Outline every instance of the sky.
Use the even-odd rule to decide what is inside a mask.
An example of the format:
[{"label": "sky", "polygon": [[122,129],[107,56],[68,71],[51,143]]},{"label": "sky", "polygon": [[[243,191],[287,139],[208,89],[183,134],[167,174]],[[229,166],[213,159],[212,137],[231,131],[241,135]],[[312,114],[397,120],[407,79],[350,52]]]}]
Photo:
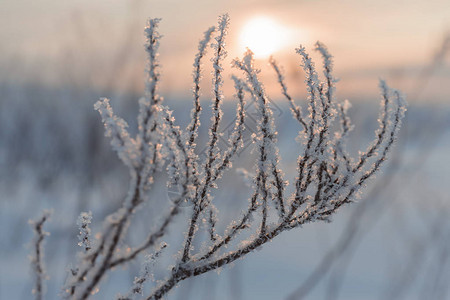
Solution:
[{"label": "sky", "polygon": [[[306,0],[302,1],[284,0],[229,0],[225,1],[189,0],[180,1],[166,0],[94,0],[61,1],[51,0],[30,1],[22,0],[2,0],[0,4],[0,64],[6,72],[2,72],[0,80],[43,81],[47,84],[90,84],[123,89],[141,90],[144,69],[143,30],[147,18],[159,17],[163,19],[160,31],[164,36],[161,47],[161,59],[164,77],[169,79],[162,86],[162,91],[179,94],[189,88],[191,68],[198,41],[208,27],[215,24],[218,16],[226,12],[230,14],[231,22],[228,39],[229,56],[226,65],[234,58],[242,55],[243,49],[239,38],[246,24],[253,19],[263,16],[276,23],[278,31],[289,34],[282,47],[273,54],[285,68],[287,74],[295,84],[301,74],[298,66],[300,61],[294,50],[300,44],[311,50],[318,39],[326,44],[334,56],[337,76],[341,78],[341,87],[346,93],[369,94],[377,93],[377,81],[379,77],[390,79],[404,89],[411,90],[415,83],[413,77],[432,60],[434,53],[438,51],[446,34],[450,32],[450,0],[408,0],[393,1],[346,0],[336,1]],[[449,79],[450,68],[448,63],[440,72],[436,82]],[[261,59],[258,64],[263,70],[262,77],[271,79],[266,61]],[[302,93],[301,88],[293,87],[294,93]],[[441,92],[440,97],[450,94],[450,90]],[[122,80],[111,80],[111,73]],[[448,54],[445,62],[450,61]],[[268,36],[267,45],[271,42]]]}]

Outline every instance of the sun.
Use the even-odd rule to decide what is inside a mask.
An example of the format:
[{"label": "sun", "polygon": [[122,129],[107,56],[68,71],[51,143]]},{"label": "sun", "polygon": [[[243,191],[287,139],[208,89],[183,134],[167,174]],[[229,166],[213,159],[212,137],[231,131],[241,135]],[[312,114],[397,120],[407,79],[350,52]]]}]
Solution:
[{"label": "sun", "polygon": [[286,47],[289,41],[290,33],[290,29],[282,25],[276,21],[268,17],[260,16],[261,17],[256,17],[248,21],[243,27],[240,35],[239,42],[242,51],[248,48],[254,53],[255,58],[266,58],[283,48]]}]

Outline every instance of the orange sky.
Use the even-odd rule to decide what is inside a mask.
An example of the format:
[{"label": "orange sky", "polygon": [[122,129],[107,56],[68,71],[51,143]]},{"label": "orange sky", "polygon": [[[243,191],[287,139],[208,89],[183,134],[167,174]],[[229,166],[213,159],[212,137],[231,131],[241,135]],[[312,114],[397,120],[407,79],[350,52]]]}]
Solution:
[{"label": "orange sky", "polygon": [[[181,93],[189,88],[191,67],[198,40],[206,28],[214,24],[218,15],[227,11],[231,18],[230,32],[228,41],[229,53],[228,61],[241,54],[238,42],[243,25],[253,17],[264,15],[273,19],[294,32],[287,46],[275,54],[290,75],[296,76],[296,65],[300,62],[293,49],[301,43],[311,50],[316,39],[324,42],[335,57],[337,75],[342,78],[342,89],[357,90],[370,86],[370,92],[376,92],[377,77],[394,77],[405,70],[417,71],[431,60],[432,55],[438,48],[446,32],[450,31],[450,0],[411,1],[361,0],[322,1],[318,0],[297,1],[281,0],[260,0],[256,1],[234,0],[185,0],[181,1],[163,0],[154,1],[122,0],[87,0],[67,1],[45,0],[36,1],[16,0],[3,0],[0,6],[0,37],[3,42],[0,49],[2,69],[17,69],[9,75],[1,74],[2,79],[8,76],[46,78],[47,82],[56,83],[64,77],[66,81],[84,79],[96,84],[105,85],[105,73],[117,72],[117,77],[132,78],[120,82],[131,81],[134,88],[141,89],[144,56],[142,31],[147,17],[162,17],[161,31],[164,35],[161,48],[161,60],[164,67],[164,77],[171,79],[162,86],[168,92]],[[440,75],[448,79],[449,67]],[[353,79],[351,83],[343,81],[348,77]],[[261,62],[261,67],[265,69],[265,62]]]}]

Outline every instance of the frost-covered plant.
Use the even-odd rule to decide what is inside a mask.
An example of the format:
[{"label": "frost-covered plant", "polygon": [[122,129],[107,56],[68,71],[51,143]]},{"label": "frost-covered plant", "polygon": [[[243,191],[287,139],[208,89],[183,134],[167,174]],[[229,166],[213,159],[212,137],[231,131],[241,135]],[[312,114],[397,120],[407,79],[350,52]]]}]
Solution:
[{"label": "frost-covered plant", "polygon": [[[179,213],[183,202],[191,203],[186,235],[170,274],[165,280],[159,282],[145,299],[160,299],[181,281],[219,268],[245,256],[283,232],[317,220],[327,221],[343,205],[351,202],[367,181],[379,170],[395,140],[406,108],[402,95],[397,91],[389,89],[384,81],[380,83],[383,100],[375,139],[369,148],[354,159],[349,156],[345,148],[346,138],[353,127],[347,114],[349,102],[339,103],[335,101],[335,79],[332,74],[333,68],[332,57],[324,45],[317,43],[315,48],[323,58],[324,82],[320,81],[311,58],[302,46],[296,49],[302,60],[308,95],[308,115],[304,115],[288,92],[281,69],[273,58],[269,61],[276,73],[283,94],[290,104],[293,116],[301,127],[298,139],[302,143],[298,148],[297,175],[289,182],[281,169],[274,119],[264,87],[258,76],[259,70],[255,68],[252,51],[248,50],[242,59],[233,60],[233,66],[243,74],[242,78],[233,75],[237,101],[236,120],[227,149],[219,148],[223,78],[223,61],[226,55],[225,42],[229,20],[228,14],[219,18],[218,28],[210,27],[200,42],[194,64],[194,104],[189,125],[184,130],[177,126],[170,110],[162,105],[162,99],[157,93],[160,74],[158,51],[160,36],[157,30],[159,19],[150,20],[146,28],[148,63],[148,77],[145,97],[139,102],[138,133],[132,138],[127,130],[127,123],[115,115],[107,99],[102,99],[94,105],[100,113],[112,146],[131,173],[130,188],[121,208],[106,218],[103,230],[97,234],[98,240],[90,241],[90,214],[83,213],[79,219],[81,252],[77,267],[73,269],[64,289],[69,299],[87,299],[97,288],[104,276],[113,268],[130,262],[145,251],[155,251],[146,262],[129,293],[119,299],[129,299],[142,295],[144,283],[151,279],[153,264],[166,244],[155,250],[158,241],[164,239],[168,232],[168,227]],[[248,206],[237,219],[233,220],[224,232],[219,233],[216,226],[218,212],[214,205],[213,190],[218,188],[218,181],[226,170],[232,169],[232,160],[243,147],[246,114],[245,97],[251,98],[257,105],[257,129],[252,138],[256,158],[251,183],[251,196],[247,200]],[[148,234],[141,244],[126,251],[120,251],[123,241],[130,232],[128,226],[135,212],[148,197],[155,173],[160,171],[166,166],[169,179],[168,185],[179,192],[157,228]],[[212,114],[205,154],[197,154],[196,149],[201,109],[199,98],[203,58],[210,42],[213,50],[213,85]],[[202,230],[199,226],[200,222],[207,222],[208,246],[193,250],[193,242]],[[293,193],[289,196],[285,187],[292,185]],[[249,176],[250,172],[242,171]]]},{"label": "frost-covered plant", "polygon": [[29,257],[35,277],[35,283],[32,292],[35,295],[35,299],[39,300],[43,299],[43,295],[45,294],[45,287],[44,283],[47,278],[44,261],[44,249],[43,245],[45,237],[48,233],[44,231],[43,227],[50,217],[53,211],[44,211],[42,215],[36,220],[30,220],[29,223],[32,227],[34,232],[34,239],[31,244],[32,246],[32,253]]}]

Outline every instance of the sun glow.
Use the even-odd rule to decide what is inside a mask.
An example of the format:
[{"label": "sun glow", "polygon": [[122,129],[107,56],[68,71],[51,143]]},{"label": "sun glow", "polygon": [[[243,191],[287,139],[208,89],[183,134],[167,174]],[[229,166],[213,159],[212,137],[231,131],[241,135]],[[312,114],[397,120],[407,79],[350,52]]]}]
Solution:
[{"label": "sun glow", "polygon": [[244,50],[248,47],[254,54],[255,58],[265,58],[287,46],[292,31],[288,28],[267,17],[257,17],[246,23],[242,29],[239,42],[242,49]]}]

